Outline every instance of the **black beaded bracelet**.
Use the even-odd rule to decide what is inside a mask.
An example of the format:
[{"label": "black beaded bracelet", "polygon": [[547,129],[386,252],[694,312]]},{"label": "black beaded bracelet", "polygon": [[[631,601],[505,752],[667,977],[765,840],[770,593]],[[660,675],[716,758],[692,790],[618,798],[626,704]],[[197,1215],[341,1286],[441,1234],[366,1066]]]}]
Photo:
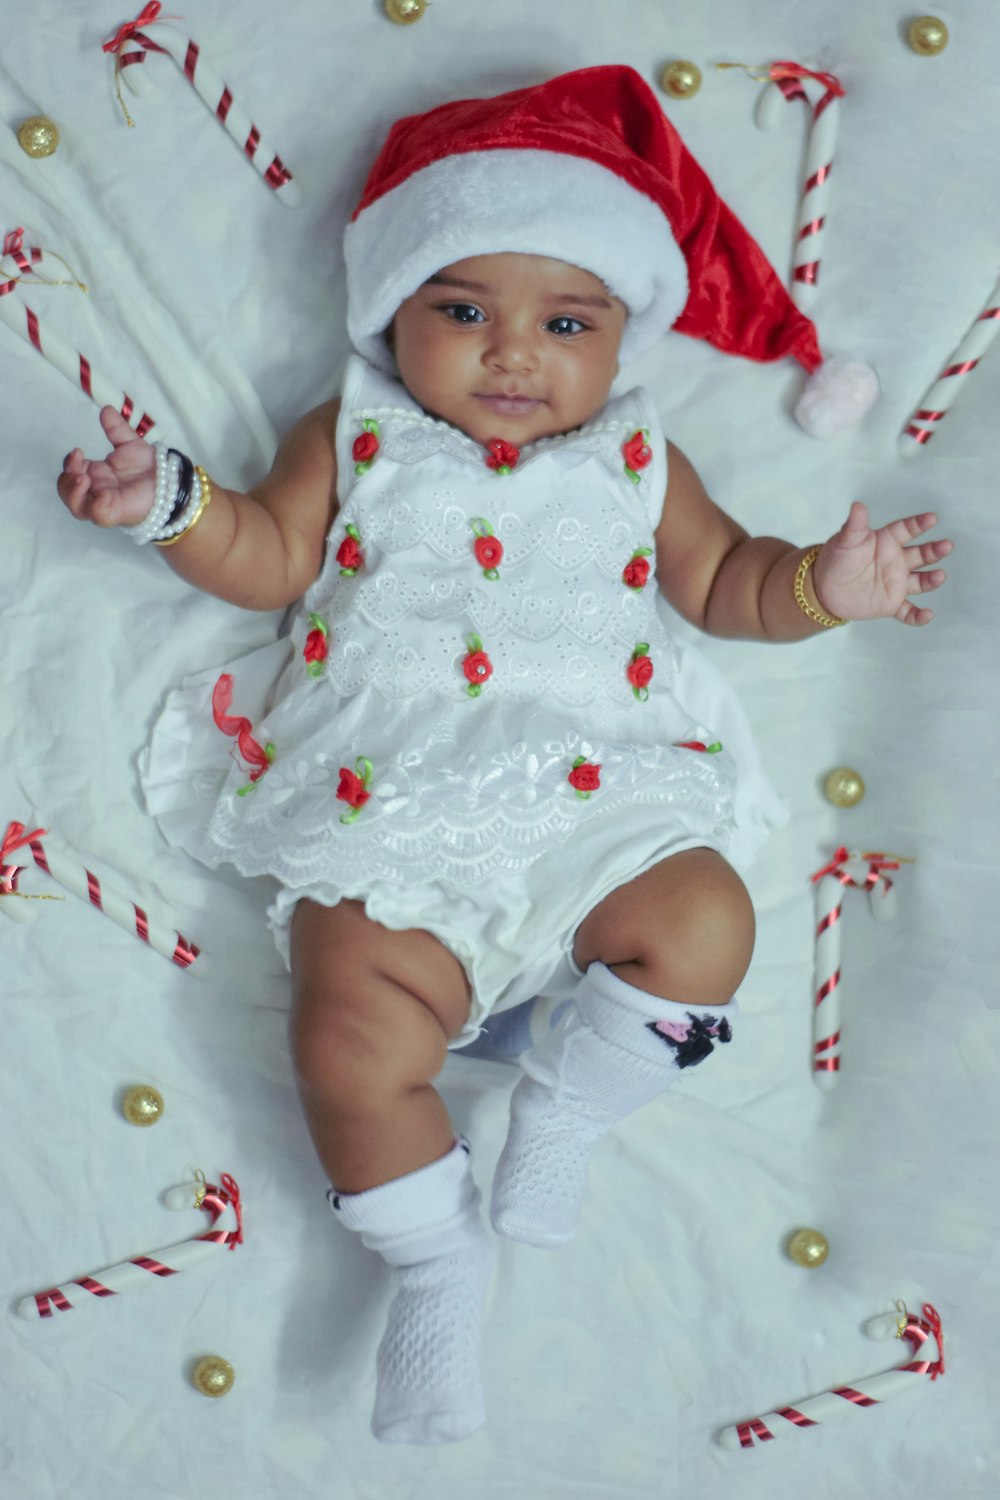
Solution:
[{"label": "black beaded bracelet", "polygon": [[173,525],[189,502],[191,497],[194,477],[194,465],[188,456],[174,449],[168,449],[168,455],[176,456],[180,466],[180,471],[177,483],[177,491],[171,511],[164,523],[164,529],[168,528]]}]

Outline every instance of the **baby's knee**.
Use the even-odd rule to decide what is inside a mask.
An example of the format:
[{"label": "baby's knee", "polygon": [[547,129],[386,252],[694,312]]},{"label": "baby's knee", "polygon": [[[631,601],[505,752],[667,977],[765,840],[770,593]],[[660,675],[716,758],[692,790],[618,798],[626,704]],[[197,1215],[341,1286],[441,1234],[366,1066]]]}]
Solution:
[{"label": "baby's knee", "polygon": [[656,932],[649,964],[660,976],[659,993],[668,998],[696,1004],[725,1005],[742,982],[749,966],[755,941],[755,917],[749,894],[737,873],[719,857],[706,868],[697,871],[693,889],[684,905],[683,921],[666,924]]}]

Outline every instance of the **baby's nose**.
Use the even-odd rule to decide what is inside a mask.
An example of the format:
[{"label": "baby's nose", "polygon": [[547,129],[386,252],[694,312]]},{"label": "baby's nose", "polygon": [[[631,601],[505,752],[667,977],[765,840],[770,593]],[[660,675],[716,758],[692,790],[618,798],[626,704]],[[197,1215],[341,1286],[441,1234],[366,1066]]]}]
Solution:
[{"label": "baby's nose", "polygon": [[527,332],[510,329],[506,331],[498,331],[486,352],[486,359],[492,368],[508,373],[536,368],[538,361],[538,351],[534,339]]}]

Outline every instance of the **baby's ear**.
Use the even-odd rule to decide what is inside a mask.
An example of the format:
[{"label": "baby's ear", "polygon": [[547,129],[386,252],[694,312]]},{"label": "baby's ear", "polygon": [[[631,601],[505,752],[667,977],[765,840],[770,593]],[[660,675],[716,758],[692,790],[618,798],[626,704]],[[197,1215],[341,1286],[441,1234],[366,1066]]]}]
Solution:
[{"label": "baby's ear", "polygon": [[394,326],[395,318],[386,329],[383,336],[386,344],[390,351],[394,353],[394,347],[395,339]]}]

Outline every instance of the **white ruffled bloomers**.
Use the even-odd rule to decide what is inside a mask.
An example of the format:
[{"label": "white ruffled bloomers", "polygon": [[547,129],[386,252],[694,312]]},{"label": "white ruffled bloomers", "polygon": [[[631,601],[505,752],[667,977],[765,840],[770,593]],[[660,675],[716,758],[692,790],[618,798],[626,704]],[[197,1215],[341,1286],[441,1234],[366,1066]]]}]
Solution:
[{"label": "white ruffled bloomers", "polygon": [[[764,774],[738,704],[706,662],[672,640],[657,600],[653,535],[666,491],[666,447],[648,396],[637,390],[617,399],[581,431],[527,447],[508,475],[491,470],[482,447],[420,411],[402,387],[351,359],[337,432],[340,504],[322,569],[285,640],[234,663],[231,715],[248,718],[257,744],[274,746],[270,763],[258,780],[212,720],[211,696],[219,671],[204,674],[170,696],[142,764],[146,800],[169,838],[212,866],[226,861],[246,875],[272,875],[282,887],[271,913],[276,937],[287,958],[287,925],[297,900],[362,899],[370,916],[390,928],[420,927],[435,933],[464,963],[475,996],[467,1037],[489,1010],[538,994],[569,952],[578,922],[609,892],[670,853],[703,844],[748,863],[784,809]],[[622,445],[643,429],[653,457],[638,475],[625,472]],[[474,548],[484,533],[499,539],[503,554],[490,577]],[[637,692],[627,670],[639,647],[653,662],[653,678]],[[650,560],[646,586],[630,588],[622,573],[639,554]],[[586,796],[568,778],[581,762],[600,769]],[[466,657],[481,650],[492,670],[480,683],[466,675]],[[680,746],[718,741],[726,747],[715,754]],[[356,468],[355,442],[365,433],[369,454]]]}]

